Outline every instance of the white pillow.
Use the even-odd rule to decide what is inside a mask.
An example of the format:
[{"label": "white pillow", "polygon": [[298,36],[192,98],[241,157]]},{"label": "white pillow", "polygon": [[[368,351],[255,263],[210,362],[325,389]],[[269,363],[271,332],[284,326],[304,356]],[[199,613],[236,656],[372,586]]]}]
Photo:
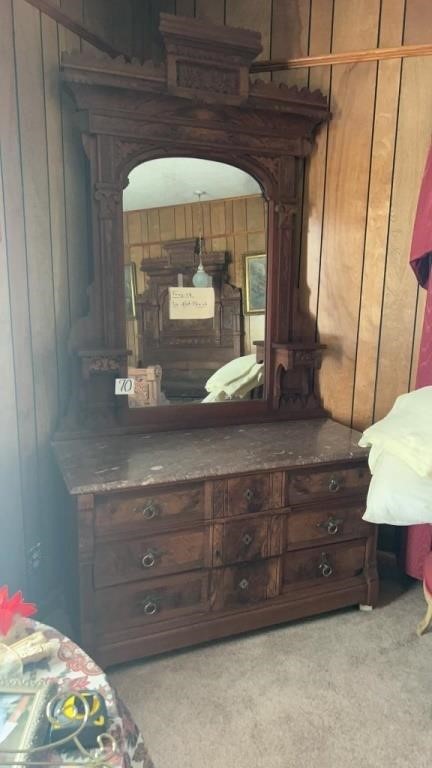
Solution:
[{"label": "white pillow", "polygon": [[366,429],[359,441],[359,445],[372,448],[369,458],[369,466],[373,472],[375,464],[382,452],[390,453],[405,462],[420,476],[432,478],[432,386],[428,386],[398,397],[393,407],[387,416]]},{"label": "white pillow", "polygon": [[432,523],[432,479],[421,477],[403,461],[397,457],[384,451],[377,456],[374,465],[374,471],[369,488],[367,500],[367,508],[363,518],[368,522],[380,524],[389,524],[397,526],[404,526],[425,523]]}]

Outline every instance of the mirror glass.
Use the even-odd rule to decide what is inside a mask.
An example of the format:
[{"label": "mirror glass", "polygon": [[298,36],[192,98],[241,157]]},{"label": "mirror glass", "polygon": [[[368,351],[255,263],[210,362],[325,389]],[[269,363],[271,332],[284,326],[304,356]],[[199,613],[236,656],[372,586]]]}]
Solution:
[{"label": "mirror glass", "polygon": [[135,391],[128,396],[129,408],[139,408],[166,405],[210,404],[216,402],[232,402],[263,397],[266,294],[267,205],[258,182],[251,176],[238,168],[222,163],[195,158],[171,157],[148,161],[132,169],[123,196],[125,296],[129,374]]}]

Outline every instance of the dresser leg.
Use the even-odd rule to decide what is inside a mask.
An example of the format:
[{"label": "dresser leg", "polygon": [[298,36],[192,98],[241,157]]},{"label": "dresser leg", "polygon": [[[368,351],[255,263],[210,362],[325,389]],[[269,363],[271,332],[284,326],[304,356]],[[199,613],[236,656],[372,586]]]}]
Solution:
[{"label": "dresser leg", "polygon": [[374,608],[374,606],[373,605],[363,604],[359,604],[359,610],[365,612],[369,612],[373,610]]}]

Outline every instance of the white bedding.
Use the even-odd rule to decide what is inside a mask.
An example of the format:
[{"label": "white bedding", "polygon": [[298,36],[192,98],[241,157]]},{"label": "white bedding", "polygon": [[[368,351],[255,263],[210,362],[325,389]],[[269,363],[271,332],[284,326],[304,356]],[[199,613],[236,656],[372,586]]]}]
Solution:
[{"label": "white bedding", "polygon": [[405,462],[389,453],[382,451],[376,460],[367,498],[367,507],[363,519],[369,522],[380,524],[389,524],[397,526],[403,526],[424,523],[432,523],[432,479],[421,477],[408,466]]},{"label": "white bedding", "polygon": [[370,447],[369,464],[372,475],[367,501],[367,508],[364,519],[370,522],[397,525],[409,525],[425,523],[432,523],[432,387],[426,387],[404,395],[400,396],[387,416],[366,430],[358,444]]}]

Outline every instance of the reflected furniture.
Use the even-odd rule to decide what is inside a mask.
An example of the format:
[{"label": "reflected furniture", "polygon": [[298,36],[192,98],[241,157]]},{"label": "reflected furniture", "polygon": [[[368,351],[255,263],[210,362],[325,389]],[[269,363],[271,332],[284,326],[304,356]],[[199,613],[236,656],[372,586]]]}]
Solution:
[{"label": "reflected furniture", "polygon": [[135,383],[135,389],[134,394],[128,396],[128,403],[130,408],[153,407],[158,406],[162,404],[163,399],[161,391],[162,373],[162,368],[158,365],[154,365],[143,368],[128,367],[128,376],[133,378]]},{"label": "reflected furniture", "polygon": [[142,259],[141,268],[147,278],[147,290],[137,296],[139,358],[143,366],[159,364],[163,371],[163,392],[170,402],[200,401],[206,396],[205,383],[212,374],[223,365],[242,354],[241,313],[241,291],[228,282],[228,264],[229,254],[223,251],[206,253],[203,259],[204,268],[211,277],[215,294],[215,310],[213,319],[199,320],[170,320],[168,287],[177,285],[178,275],[182,276],[183,287],[192,286],[192,278],[197,268],[199,259],[194,238],[165,242],[162,257]]},{"label": "reflected furniture", "polygon": [[79,607],[76,621],[82,643],[100,664],[108,665],[355,604],[375,605],[378,585],[375,558],[377,527],[362,521],[369,476],[365,449],[358,448],[358,433],[326,419],[111,437],[56,443],[56,457],[66,482],[72,505],[65,518],[76,573],[74,601]]},{"label": "reflected furniture", "polygon": [[[324,347],[301,337],[296,297],[298,224],[301,213],[301,173],[319,125],[329,119],[327,100],[320,92],[250,79],[249,66],[262,49],[259,33],[161,14],[161,28],[167,58],[160,65],[129,63],[85,52],[63,55],[63,77],[81,113],[82,138],[89,162],[93,239],[92,281],[89,290],[90,312],[73,327],[70,342],[75,369],[70,407],[53,447],[68,495],[64,518],[73,594],[69,605],[76,605],[76,624],[83,646],[104,666],[357,603],[373,607],[377,600],[376,528],[362,520],[369,477],[366,452],[357,445],[359,434],[326,418],[315,384]],[[265,374],[263,398],[223,403],[128,408],[127,398],[114,397],[114,378],[126,376],[128,366],[123,275],[122,192],[132,168],[149,159],[172,156],[198,157],[235,165],[256,177],[262,188],[268,211],[266,324],[264,345],[258,347]],[[239,343],[236,311],[231,304],[230,320],[210,328],[215,337],[229,330],[233,345]],[[159,292],[156,315],[167,345],[171,332]],[[142,320],[143,359],[154,338]],[[221,282],[221,308],[230,297]]]}]

